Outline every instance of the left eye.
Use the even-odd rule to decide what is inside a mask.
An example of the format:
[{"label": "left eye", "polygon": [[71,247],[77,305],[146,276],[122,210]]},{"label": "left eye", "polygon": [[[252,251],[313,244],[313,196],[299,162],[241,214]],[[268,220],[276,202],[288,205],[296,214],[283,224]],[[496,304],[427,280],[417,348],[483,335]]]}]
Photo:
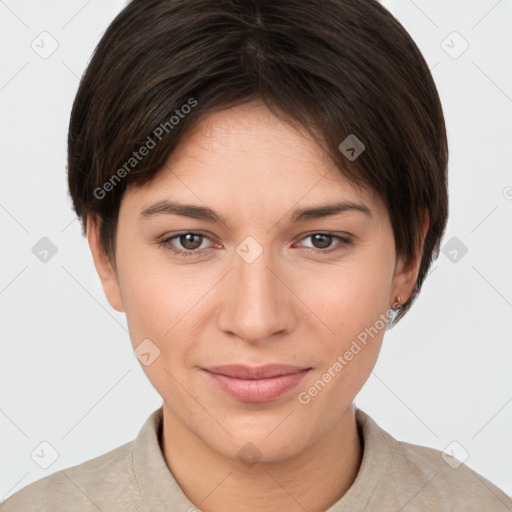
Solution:
[{"label": "left eye", "polygon": [[305,240],[311,238],[313,243],[318,245],[313,245],[312,249],[317,252],[330,252],[338,249],[338,247],[332,248],[332,243],[333,239],[337,239],[340,241],[337,245],[341,247],[349,245],[351,242],[351,240],[345,237],[341,237],[330,233],[314,233],[306,236],[302,239]]}]

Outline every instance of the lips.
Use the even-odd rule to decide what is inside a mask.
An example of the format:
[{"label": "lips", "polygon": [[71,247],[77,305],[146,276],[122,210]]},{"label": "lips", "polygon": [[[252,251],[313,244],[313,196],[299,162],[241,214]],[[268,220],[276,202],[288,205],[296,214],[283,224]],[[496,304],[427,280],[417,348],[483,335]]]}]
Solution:
[{"label": "lips", "polygon": [[237,364],[239,365],[224,365],[205,368],[209,372],[239,379],[263,379],[286,375],[291,375],[309,369],[308,367],[303,367],[288,365],[276,364],[272,364],[256,367],[252,367],[245,365]]},{"label": "lips", "polygon": [[277,364],[273,364],[257,367],[252,367],[244,365],[228,365],[211,367],[203,371],[208,380],[218,388],[233,398],[241,401],[258,403],[272,401],[294,388],[304,378],[311,368]]}]

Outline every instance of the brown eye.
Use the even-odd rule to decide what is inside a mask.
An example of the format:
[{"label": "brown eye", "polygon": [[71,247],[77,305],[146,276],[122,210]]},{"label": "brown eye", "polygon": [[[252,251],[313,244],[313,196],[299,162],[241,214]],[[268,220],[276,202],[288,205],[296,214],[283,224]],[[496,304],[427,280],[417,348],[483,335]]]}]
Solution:
[{"label": "brown eye", "polygon": [[210,240],[210,238],[204,234],[191,232],[186,232],[184,233],[179,233],[161,240],[159,243],[162,247],[179,256],[197,256],[202,254],[210,249],[210,247],[206,247],[200,248],[204,240]]},{"label": "brown eye", "polygon": [[[312,233],[302,239],[303,240],[311,239],[311,246],[304,245],[304,247],[318,253],[328,253],[343,249],[350,245],[353,241],[351,239],[330,233]],[[338,243],[334,243],[332,242],[338,239]]]},{"label": "brown eye", "polygon": [[313,244],[315,248],[324,249],[329,247],[332,241],[333,236],[331,235],[319,233],[320,234],[311,235],[311,237]]},{"label": "brown eye", "polygon": [[202,240],[203,236],[198,234],[190,233],[179,235],[178,239],[183,248],[190,250],[194,250],[198,249],[201,245]]}]

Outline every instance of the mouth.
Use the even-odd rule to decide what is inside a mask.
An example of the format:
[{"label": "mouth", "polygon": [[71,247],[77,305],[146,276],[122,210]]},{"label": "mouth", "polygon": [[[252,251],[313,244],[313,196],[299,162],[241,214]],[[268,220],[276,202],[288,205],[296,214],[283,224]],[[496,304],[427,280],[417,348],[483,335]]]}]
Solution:
[{"label": "mouth", "polygon": [[259,403],[274,400],[293,388],[301,381],[312,368],[277,364],[272,364],[258,367],[252,367],[244,365],[226,365],[201,369],[213,384],[232,397],[238,400]]}]

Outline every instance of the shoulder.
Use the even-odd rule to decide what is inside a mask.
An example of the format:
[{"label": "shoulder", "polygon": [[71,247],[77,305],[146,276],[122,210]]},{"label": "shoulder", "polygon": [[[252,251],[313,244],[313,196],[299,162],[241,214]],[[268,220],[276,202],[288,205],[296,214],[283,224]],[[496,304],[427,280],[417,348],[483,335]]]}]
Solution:
[{"label": "shoulder", "polygon": [[[431,501],[434,497],[437,506],[445,508],[441,510],[468,510],[469,505],[473,511],[512,511],[512,500],[502,490],[464,463],[441,451],[433,448],[411,444],[405,442],[397,441],[397,452],[402,454],[403,458],[416,468],[425,483],[425,498]],[[428,479],[427,474],[426,468],[428,468]]]},{"label": "shoulder", "polygon": [[[370,417],[362,411],[358,411],[358,419],[362,422],[365,434],[370,442],[374,455],[371,459],[380,461],[382,468],[378,477],[388,500],[403,507],[403,512],[411,512],[431,510],[451,512],[485,512],[490,511],[501,512],[512,511],[512,499],[495,485],[459,460],[437,449],[413,444],[397,440],[383,429]],[[376,472],[371,475],[376,477]]]},{"label": "shoulder", "polygon": [[56,472],[28,485],[8,498],[0,504],[0,512],[24,512],[28,511],[55,512],[72,510],[82,512],[108,510],[114,503],[126,511],[140,511],[144,510],[135,491],[137,484],[133,471],[132,456],[134,442],[132,441],[102,455],[79,464]]}]

